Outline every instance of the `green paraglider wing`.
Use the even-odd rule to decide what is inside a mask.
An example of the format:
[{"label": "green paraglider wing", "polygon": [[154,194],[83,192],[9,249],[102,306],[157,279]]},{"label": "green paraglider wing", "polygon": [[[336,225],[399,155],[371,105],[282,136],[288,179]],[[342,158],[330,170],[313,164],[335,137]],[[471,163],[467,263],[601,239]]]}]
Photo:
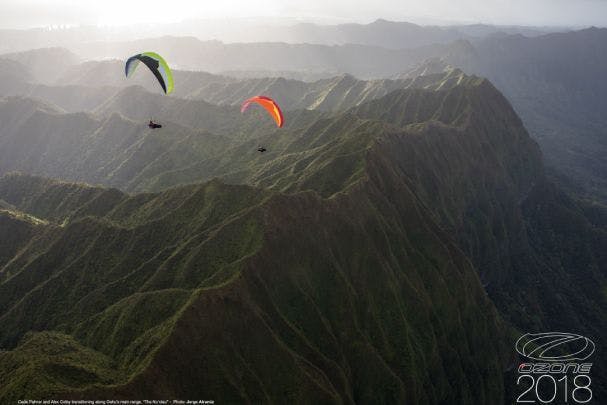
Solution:
[{"label": "green paraglider wing", "polygon": [[145,52],[133,56],[128,59],[125,65],[125,73],[127,77],[130,77],[136,69],[140,62],[143,62],[150,70],[154,74],[165,93],[170,94],[173,90],[174,85],[172,73],[167,63],[159,54],[152,52]]}]

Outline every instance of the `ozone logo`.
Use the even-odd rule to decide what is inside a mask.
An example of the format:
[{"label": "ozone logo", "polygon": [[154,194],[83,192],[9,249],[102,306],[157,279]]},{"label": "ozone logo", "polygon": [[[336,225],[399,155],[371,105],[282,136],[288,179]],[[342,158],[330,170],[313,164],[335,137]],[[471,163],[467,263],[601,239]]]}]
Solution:
[{"label": "ozone logo", "polygon": [[551,332],[547,333],[527,334],[520,337],[516,343],[516,349],[519,354],[533,360],[544,361],[557,361],[561,362],[574,361],[583,361],[589,358],[595,352],[595,345],[593,341],[583,336],[570,333]]}]

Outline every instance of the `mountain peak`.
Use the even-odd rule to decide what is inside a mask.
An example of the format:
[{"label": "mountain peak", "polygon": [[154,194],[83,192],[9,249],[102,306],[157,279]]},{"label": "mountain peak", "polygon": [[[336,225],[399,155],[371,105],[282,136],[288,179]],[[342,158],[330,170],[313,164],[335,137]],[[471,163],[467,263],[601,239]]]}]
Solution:
[{"label": "mountain peak", "polygon": [[398,76],[400,78],[414,78],[418,76],[423,76],[444,73],[455,69],[448,63],[443,59],[439,57],[434,57],[426,60],[419,65],[408,71]]},{"label": "mountain peak", "polygon": [[396,21],[388,20],[383,18],[379,18],[369,24],[371,26],[384,26],[389,27],[387,26],[394,27],[415,27],[422,28],[422,27],[416,24],[410,22],[402,21]]}]

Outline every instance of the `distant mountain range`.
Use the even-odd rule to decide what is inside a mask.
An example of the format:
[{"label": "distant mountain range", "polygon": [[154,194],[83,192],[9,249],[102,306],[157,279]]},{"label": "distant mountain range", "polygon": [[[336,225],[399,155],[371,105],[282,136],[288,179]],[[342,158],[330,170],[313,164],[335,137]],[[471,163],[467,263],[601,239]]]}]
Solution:
[{"label": "distant mountain range", "polygon": [[509,26],[500,26],[481,24],[443,26],[421,25],[408,22],[401,22],[379,19],[367,24],[350,23],[332,25],[312,23],[262,23],[244,21],[236,27],[232,24],[220,21],[214,22],[194,21],[175,24],[162,31],[166,34],[177,36],[193,36],[203,40],[214,39],[226,42],[268,42],[305,43],[327,45],[337,45],[352,44],[376,46],[394,49],[403,49],[450,42],[460,39],[470,39],[504,35],[520,34],[528,36],[536,36],[552,31],[563,30],[558,28]]},{"label": "distant mountain range", "polygon": [[397,22],[380,19],[368,24],[351,23],[334,25],[277,20],[261,22],[257,19],[234,19],[232,20],[194,20],[177,23],[151,26],[137,25],[126,28],[97,27],[45,28],[22,30],[0,30],[0,52],[14,52],[37,48],[63,46],[100,41],[127,41],[152,37],[161,35],[194,37],[203,41],[216,40],[230,43],[275,42],[332,45],[354,44],[378,46],[395,49],[413,48],[433,44],[446,43],[459,39],[470,39],[504,35],[521,34],[527,36],[536,36],[549,32],[560,31],[564,28],[551,27],[500,26],[481,24],[443,26],[419,25],[408,22]]}]

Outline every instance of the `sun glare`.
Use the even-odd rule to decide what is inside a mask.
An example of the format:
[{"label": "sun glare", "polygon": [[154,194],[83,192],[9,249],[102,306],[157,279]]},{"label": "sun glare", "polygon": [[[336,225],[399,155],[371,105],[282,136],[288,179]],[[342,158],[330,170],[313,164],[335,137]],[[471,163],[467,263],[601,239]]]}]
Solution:
[{"label": "sun glare", "polygon": [[97,24],[103,26],[124,26],[132,24],[149,23],[166,23],[177,22],[189,19],[200,19],[234,17],[272,16],[278,13],[276,4],[265,0],[260,0],[253,3],[245,0],[217,2],[207,2],[186,0],[162,1],[153,0],[147,1],[133,1],[127,2],[116,0],[103,1],[103,6],[96,10],[98,16]]}]

